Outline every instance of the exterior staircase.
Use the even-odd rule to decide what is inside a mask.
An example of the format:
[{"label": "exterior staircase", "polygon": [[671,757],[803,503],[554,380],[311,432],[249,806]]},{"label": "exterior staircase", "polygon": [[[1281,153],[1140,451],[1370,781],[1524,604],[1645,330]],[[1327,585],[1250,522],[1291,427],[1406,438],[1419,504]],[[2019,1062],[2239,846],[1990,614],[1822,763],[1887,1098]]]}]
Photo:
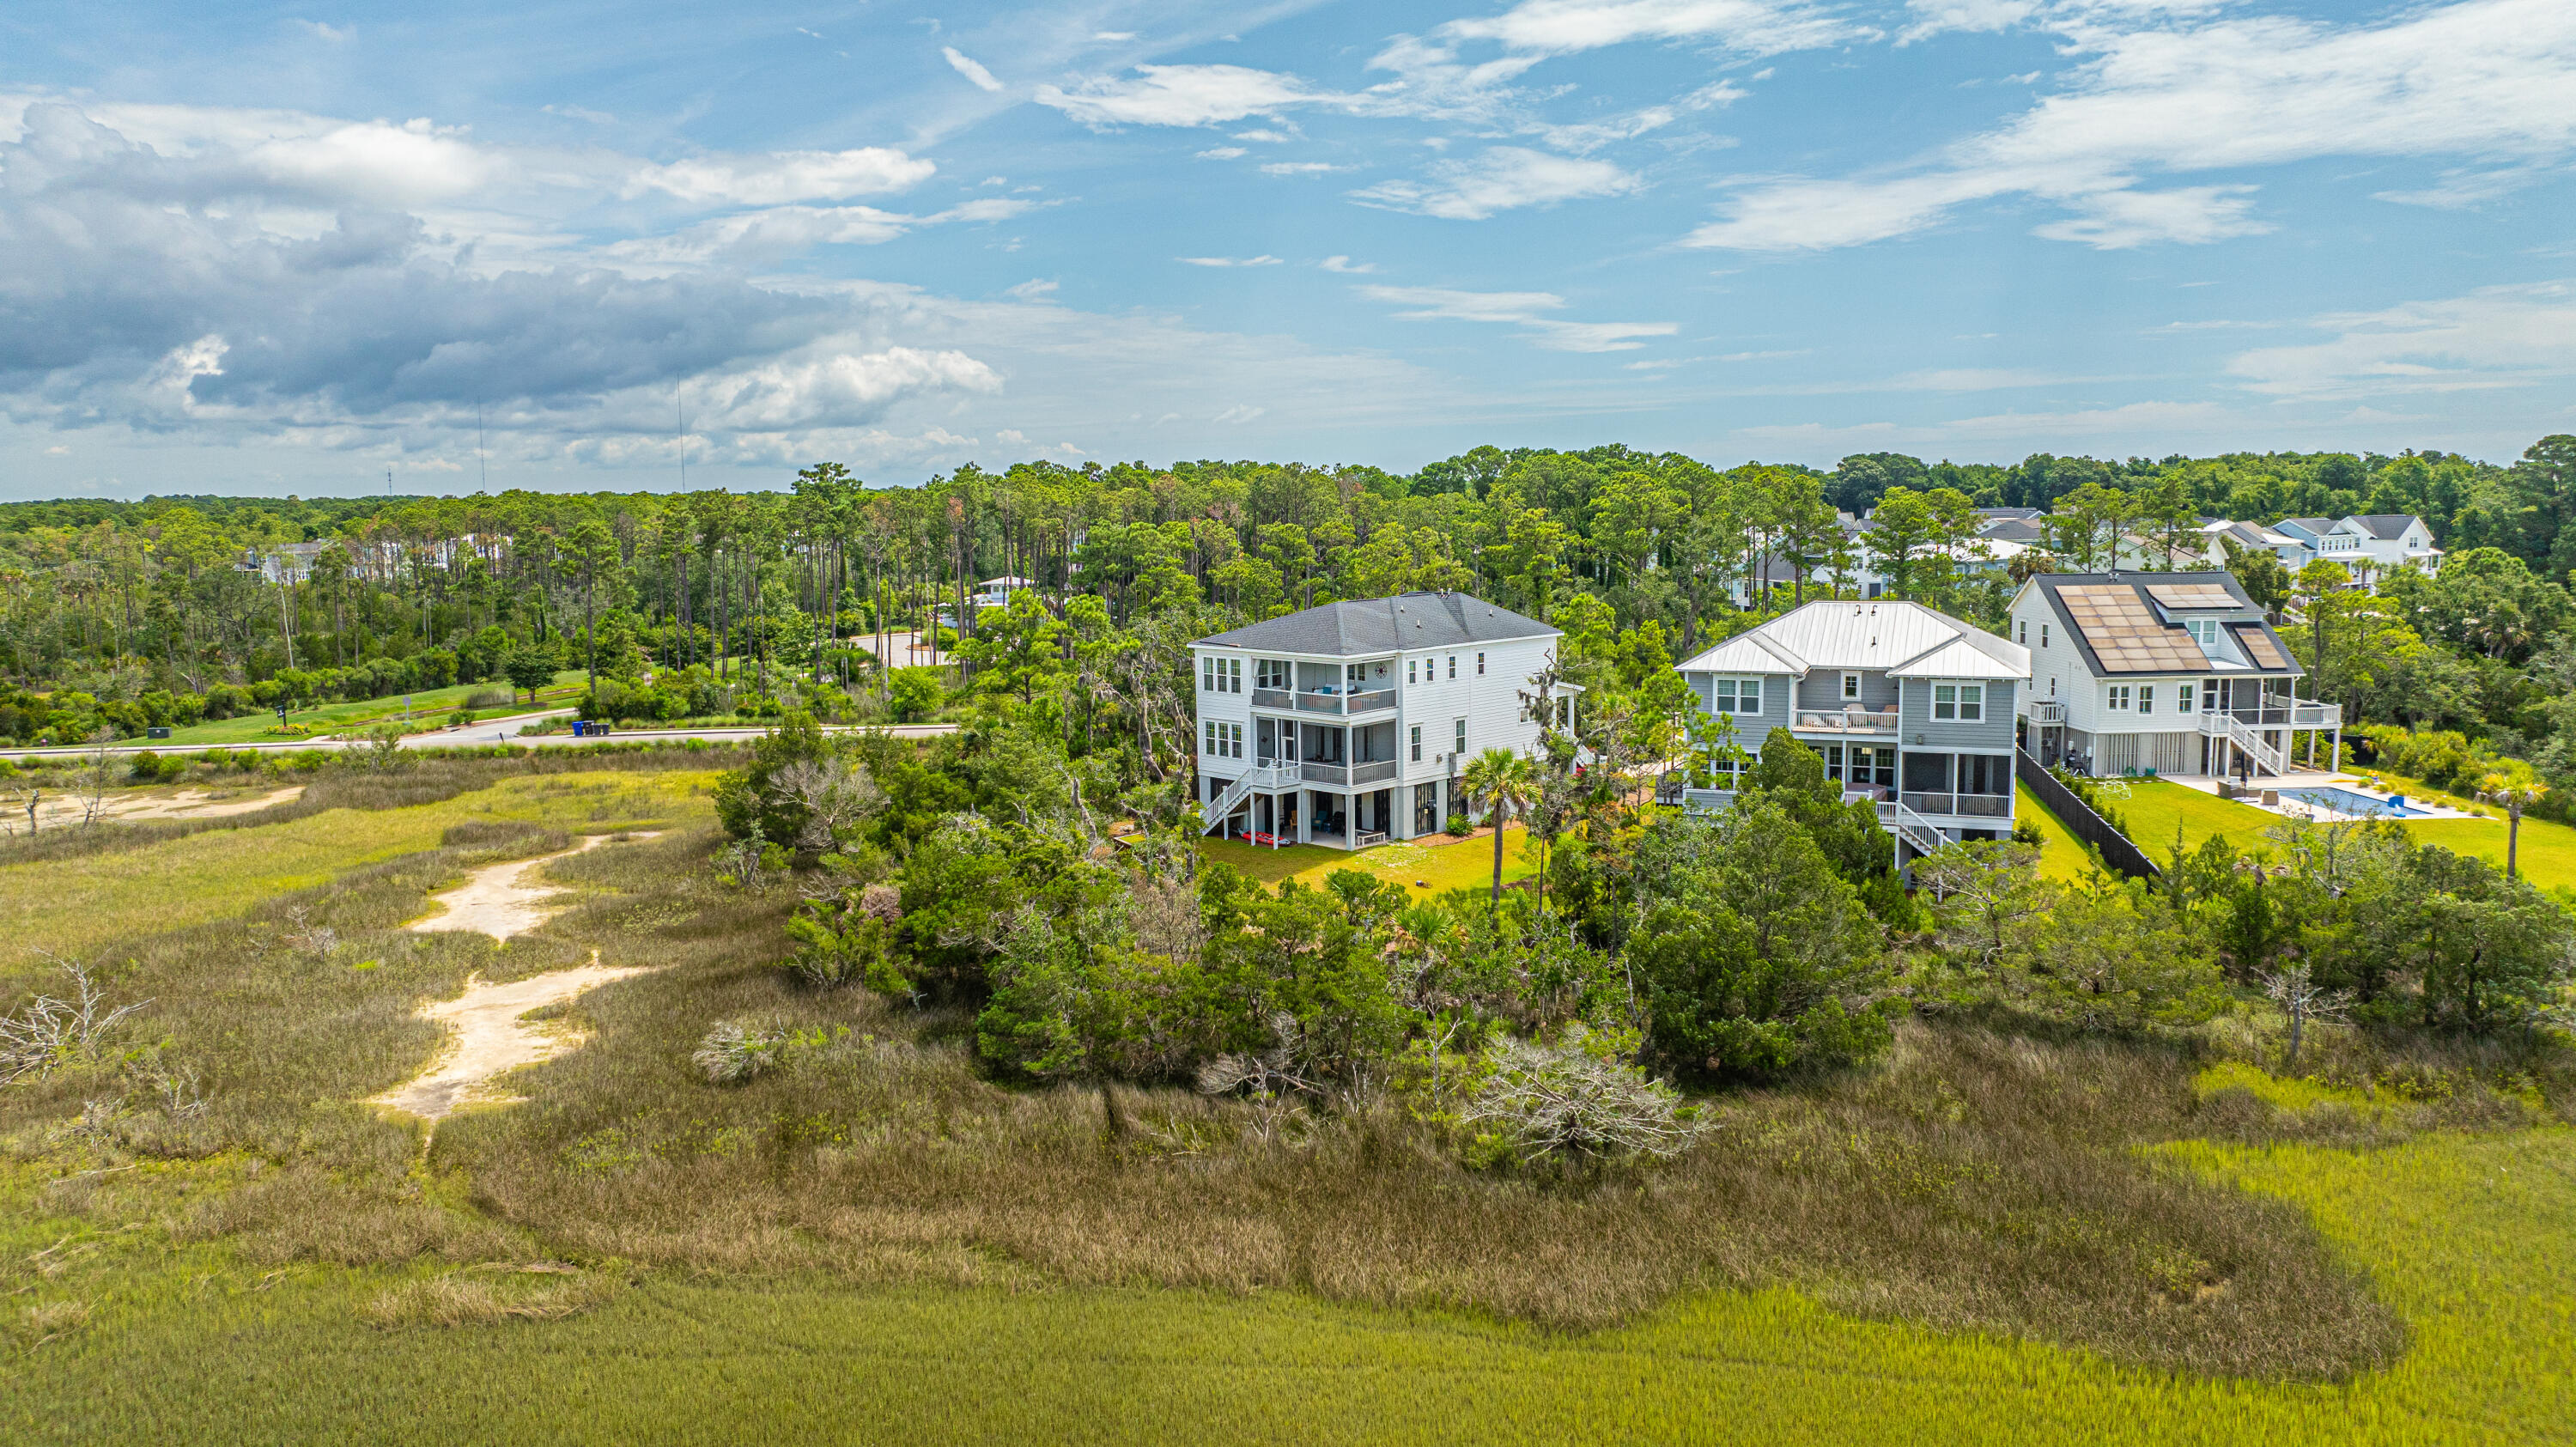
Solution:
[{"label": "exterior staircase", "polygon": [[2227,739],[2252,760],[2258,771],[2277,776],[2287,773],[2287,758],[2284,750],[2267,744],[2260,729],[2249,725],[2224,710],[2205,711],[2200,715],[2202,732],[2210,737]]},{"label": "exterior staircase", "polygon": [[1936,826],[1900,801],[1882,801],[1875,805],[1880,823],[1900,840],[1914,848],[1919,856],[1927,856],[1941,849],[1947,841]]},{"label": "exterior staircase", "polygon": [[1254,793],[1289,788],[1300,780],[1295,764],[1257,766],[1233,781],[1203,815],[1203,833],[1213,833],[1222,828],[1235,809]]}]

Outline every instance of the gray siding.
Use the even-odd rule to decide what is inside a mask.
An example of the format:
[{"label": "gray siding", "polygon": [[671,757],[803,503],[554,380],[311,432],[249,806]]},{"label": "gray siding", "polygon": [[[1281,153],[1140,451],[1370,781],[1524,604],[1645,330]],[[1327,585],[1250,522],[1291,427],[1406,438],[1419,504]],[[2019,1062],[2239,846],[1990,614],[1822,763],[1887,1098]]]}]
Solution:
[{"label": "gray siding", "polygon": [[[1773,727],[1786,727],[1789,719],[1793,677],[1784,675],[1763,675],[1762,709],[1759,715],[1736,714],[1737,743],[1749,752],[1758,752],[1762,741]],[[1694,695],[1698,709],[1703,715],[1712,712],[1712,681],[1716,674],[1693,672],[1685,675]],[[1754,676],[1728,674],[1732,677]]]},{"label": "gray siding", "polygon": [[[1849,702],[1841,696],[1842,670],[1818,668],[1798,683],[1798,706],[1810,710],[1839,709]],[[1889,679],[1883,670],[1862,670],[1860,705],[1873,710],[1883,710],[1898,703],[1898,681]]]},{"label": "gray siding", "polygon": [[2016,684],[2009,681],[1985,681],[1984,718],[1978,722],[1937,721],[1932,718],[1932,681],[1921,679],[1902,679],[1901,731],[1906,748],[1937,752],[2013,753],[2015,734]]}]

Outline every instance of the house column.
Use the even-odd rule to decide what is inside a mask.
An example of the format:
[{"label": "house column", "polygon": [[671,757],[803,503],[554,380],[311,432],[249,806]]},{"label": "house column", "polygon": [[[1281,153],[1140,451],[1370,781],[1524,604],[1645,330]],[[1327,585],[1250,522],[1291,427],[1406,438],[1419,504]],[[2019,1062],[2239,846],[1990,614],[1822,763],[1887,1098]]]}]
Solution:
[{"label": "house column", "polygon": [[1314,809],[1315,791],[1302,789],[1297,791],[1300,808],[1297,830],[1297,842],[1303,844],[1311,841],[1312,827],[1312,816]]}]

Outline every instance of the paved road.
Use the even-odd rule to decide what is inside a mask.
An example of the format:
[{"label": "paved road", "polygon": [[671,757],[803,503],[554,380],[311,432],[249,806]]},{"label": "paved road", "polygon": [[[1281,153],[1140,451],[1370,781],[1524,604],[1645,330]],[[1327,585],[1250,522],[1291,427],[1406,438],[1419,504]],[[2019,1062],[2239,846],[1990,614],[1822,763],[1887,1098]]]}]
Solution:
[{"label": "paved road", "polygon": [[[605,736],[575,736],[567,729],[556,733],[521,736],[519,729],[544,719],[572,717],[574,710],[556,710],[482,721],[466,729],[442,729],[403,737],[400,745],[408,750],[514,743],[532,747],[584,747],[599,744],[689,740],[736,743],[757,739],[769,730],[761,727],[658,729],[620,727]],[[292,752],[313,749],[332,751],[373,746],[368,739],[319,738],[306,740],[262,741],[228,744],[202,744],[142,739],[121,740],[109,746],[112,753],[125,754],[148,750],[181,755],[196,754],[210,748]],[[876,727],[897,738],[929,738],[958,731],[956,723],[873,726],[831,725],[826,732],[853,733]],[[90,751],[85,746],[0,750],[4,757],[78,757]]]}]

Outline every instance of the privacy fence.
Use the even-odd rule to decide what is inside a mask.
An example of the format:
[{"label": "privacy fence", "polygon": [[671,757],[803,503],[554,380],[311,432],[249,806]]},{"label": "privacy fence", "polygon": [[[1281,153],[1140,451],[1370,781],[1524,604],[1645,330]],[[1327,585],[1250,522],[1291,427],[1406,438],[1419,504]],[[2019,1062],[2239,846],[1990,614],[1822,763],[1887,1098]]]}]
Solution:
[{"label": "privacy fence", "polygon": [[2132,878],[2156,880],[2162,871],[2125,835],[2116,829],[2070,788],[2046,770],[2026,749],[2016,748],[2016,777],[2065,824],[2072,833],[2096,849],[2108,867]]}]

